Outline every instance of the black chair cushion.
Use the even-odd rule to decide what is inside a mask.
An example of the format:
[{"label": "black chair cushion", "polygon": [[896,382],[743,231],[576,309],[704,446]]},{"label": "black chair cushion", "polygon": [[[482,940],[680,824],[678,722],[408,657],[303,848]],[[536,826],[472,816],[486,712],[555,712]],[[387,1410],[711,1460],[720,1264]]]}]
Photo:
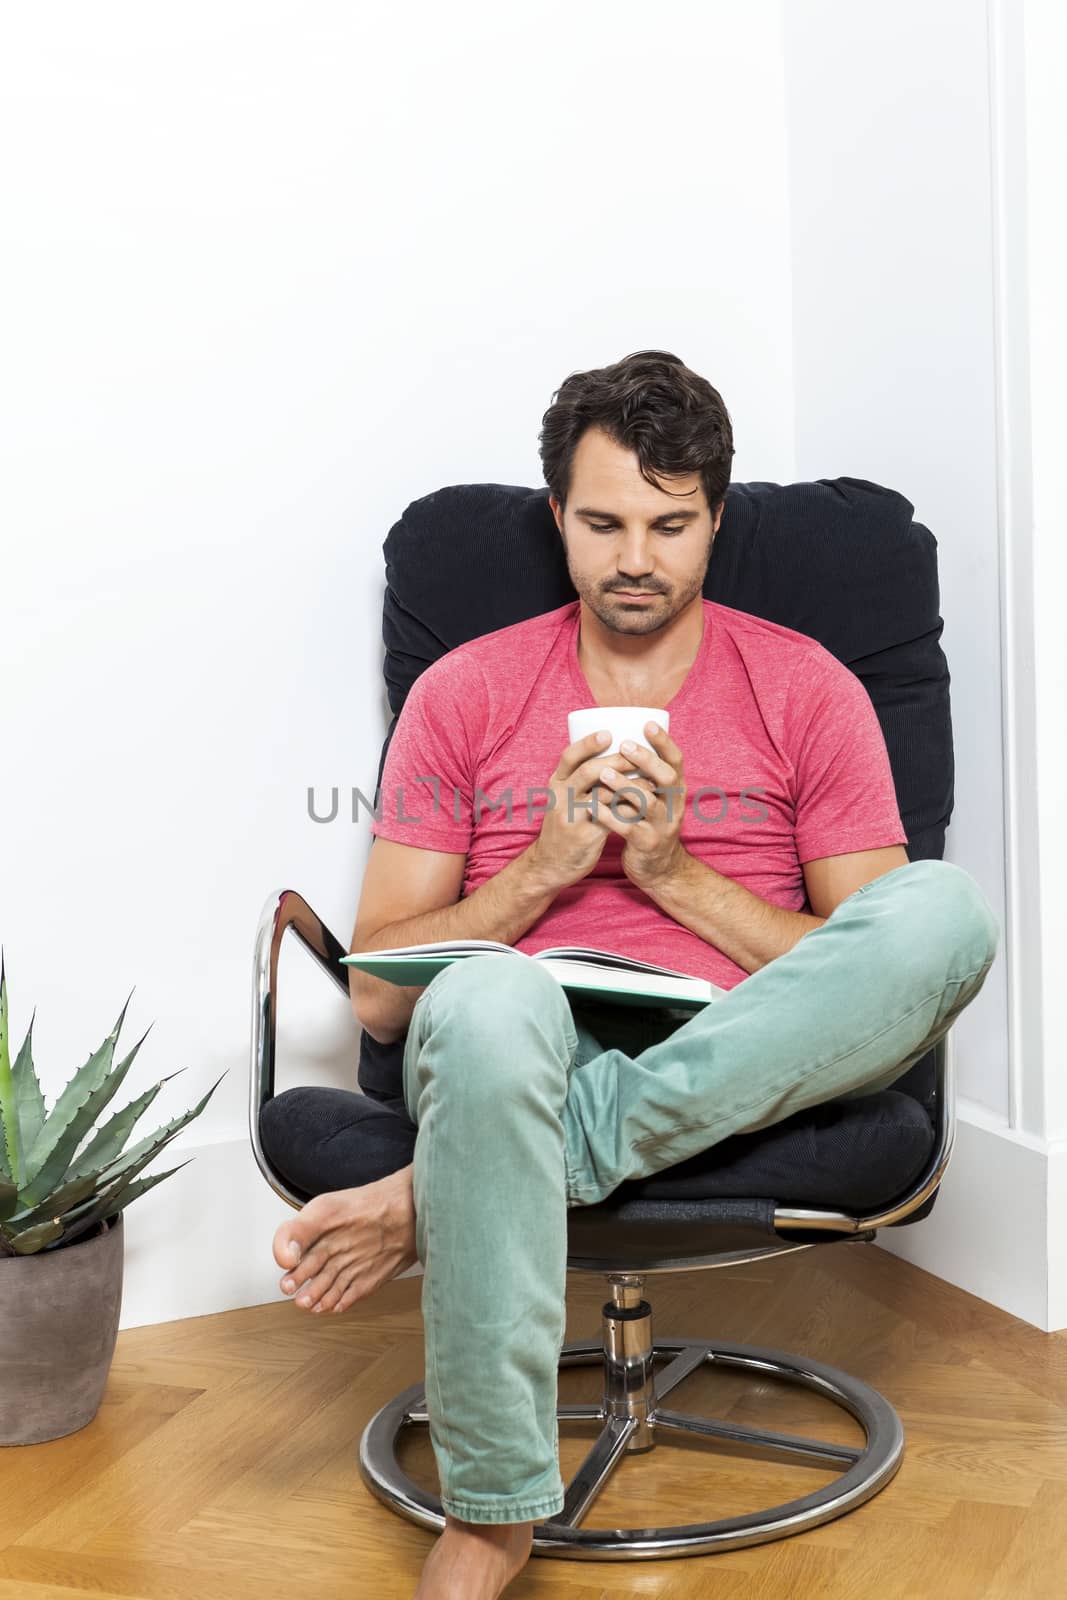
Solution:
[{"label": "black chair cushion", "polygon": [[[656,1220],[664,1202],[766,1200],[779,1204],[830,1208],[862,1213],[890,1204],[911,1186],[932,1154],[933,1126],[920,1104],[911,1096],[890,1088],[869,1096],[821,1104],[755,1133],[736,1135],[692,1158],[645,1179],[625,1182],[600,1206],[579,1209],[616,1214],[623,1206]],[[411,1163],[417,1131],[402,1102],[386,1103],[351,1091],[324,1087],[299,1087],[282,1092],[265,1105],[260,1116],[260,1138],[268,1158],[287,1183],[305,1196],[369,1183]]]},{"label": "black chair cushion", "polygon": [[411,1163],[417,1131],[402,1101],[393,1105],[350,1090],[317,1086],[293,1088],[279,1093],[262,1106],[259,1121],[260,1141],[268,1160],[287,1185],[307,1198],[317,1194],[373,1182]]}]

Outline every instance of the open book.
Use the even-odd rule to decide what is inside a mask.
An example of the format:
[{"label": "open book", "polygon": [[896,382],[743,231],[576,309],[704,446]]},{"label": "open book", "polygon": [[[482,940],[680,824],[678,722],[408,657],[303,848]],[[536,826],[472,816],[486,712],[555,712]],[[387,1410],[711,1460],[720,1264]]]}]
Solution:
[{"label": "open book", "polygon": [[727,992],[706,980],[634,958],[587,947],[560,947],[541,950],[531,955],[494,940],[458,940],[351,953],[342,962],[397,985],[426,986],[439,971],[457,959],[496,951],[540,962],[565,990],[625,1004],[658,1005],[695,1011]]}]

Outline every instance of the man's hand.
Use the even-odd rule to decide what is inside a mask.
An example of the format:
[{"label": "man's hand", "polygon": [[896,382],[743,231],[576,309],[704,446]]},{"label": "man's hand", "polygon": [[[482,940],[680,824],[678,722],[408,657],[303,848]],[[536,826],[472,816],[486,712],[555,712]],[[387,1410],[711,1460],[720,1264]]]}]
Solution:
[{"label": "man's hand", "polygon": [[679,837],[685,808],[686,788],[682,751],[656,722],[645,723],[645,734],[653,748],[624,743],[621,753],[626,762],[626,770],[637,769],[639,777],[627,778],[605,769],[599,776],[605,787],[614,792],[614,803],[598,807],[598,820],[603,827],[622,836],[626,843],[620,861],[629,880],[643,890],[676,874],[689,857]]},{"label": "man's hand", "polygon": [[593,805],[600,819],[607,810],[612,792],[599,784],[603,771],[621,782],[621,773],[634,765],[631,757],[623,752],[601,757],[593,753],[611,740],[594,732],[566,747],[548,785],[551,798],[538,837],[528,849],[528,857],[540,877],[555,893],[581,880],[592,870],[603,851],[609,833],[593,815]]}]

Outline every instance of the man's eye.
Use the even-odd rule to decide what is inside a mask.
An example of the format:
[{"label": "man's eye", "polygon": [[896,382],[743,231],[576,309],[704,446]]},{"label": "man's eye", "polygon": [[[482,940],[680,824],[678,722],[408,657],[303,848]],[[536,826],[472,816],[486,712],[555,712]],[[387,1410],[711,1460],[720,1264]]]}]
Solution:
[{"label": "man's eye", "polygon": [[[664,527],[658,531],[670,534],[678,534],[683,532],[685,525]],[[604,525],[590,524],[592,531],[601,532],[611,532],[616,531],[612,525]]]}]

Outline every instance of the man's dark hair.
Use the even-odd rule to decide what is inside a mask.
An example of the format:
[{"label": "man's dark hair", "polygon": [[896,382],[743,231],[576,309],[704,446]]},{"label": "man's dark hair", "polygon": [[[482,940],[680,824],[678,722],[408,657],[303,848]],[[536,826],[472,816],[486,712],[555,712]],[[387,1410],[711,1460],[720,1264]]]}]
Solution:
[{"label": "man's dark hair", "polygon": [[573,458],[580,438],[590,426],[600,427],[616,444],[637,454],[643,478],[666,493],[673,493],[655,477],[700,473],[712,514],[723,500],[730,479],[733,442],[731,420],[719,392],[672,353],[655,350],[638,351],[609,366],[571,374],[554,394],[552,405],[544,415],[539,446],[545,481],[563,508],[569,492]]}]

